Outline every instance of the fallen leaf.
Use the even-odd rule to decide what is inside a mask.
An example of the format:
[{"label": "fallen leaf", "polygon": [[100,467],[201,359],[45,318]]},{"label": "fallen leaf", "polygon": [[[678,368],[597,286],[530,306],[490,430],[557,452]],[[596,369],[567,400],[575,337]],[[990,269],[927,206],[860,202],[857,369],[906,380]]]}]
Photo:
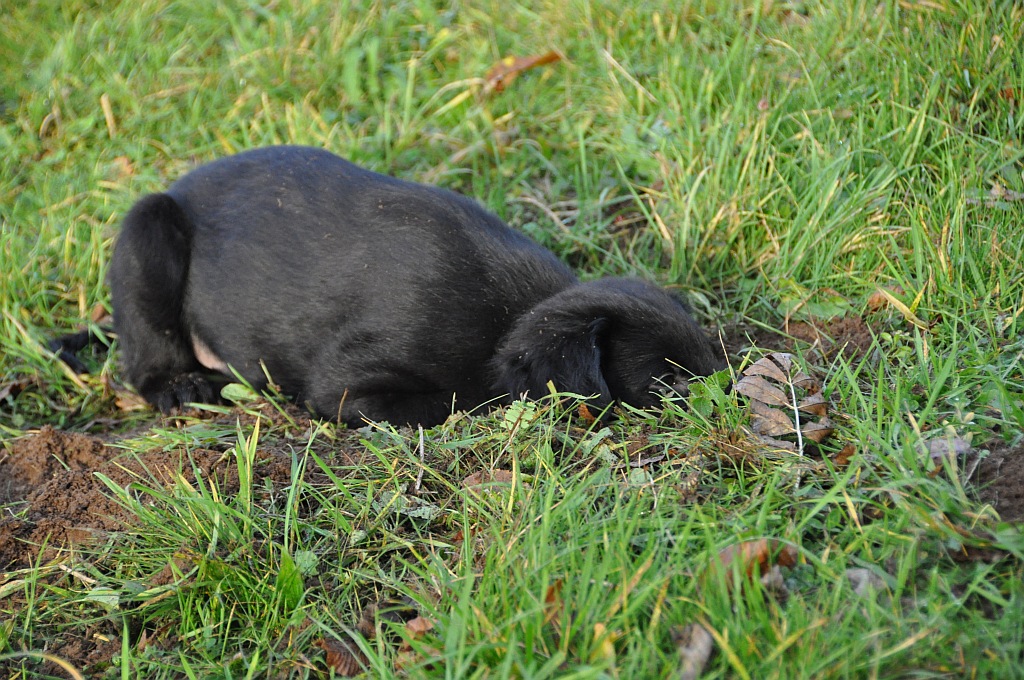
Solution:
[{"label": "fallen leaf", "polygon": [[113,317],[107,311],[106,307],[101,303],[96,303],[90,312],[90,319],[95,323],[99,325],[111,325],[113,322]]},{"label": "fallen leaf", "polygon": [[790,397],[780,388],[773,385],[759,375],[745,375],[736,384],[734,389],[741,394],[761,403],[778,406],[790,406]]},{"label": "fallen leaf", "polygon": [[801,428],[801,432],[804,438],[820,444],[832,434],[834,430],[830,421],[827,417],[823,417],[822,419],[816,422],[807,422],[802,424]]},{"label": "fallen leaf", "polygon": [[130,159],[126,156],[118,156],[113,159],[112,166],[119,178],[131,177],[135,175],[135,169]]},{"label": "fallen leaf", "polygon": [[578,407],[578,415],[584,426],[587,426],[595,422],[596,418],[586,404],[581,402]]},{"label": "fallen leaf", "polygon": [[545,614],[544,625],[551,625],[558,631],[561,626],[561,621],[562,603],[560,595],[563,585],[563,579],[558,579],[549,586],[545,594],[544,603],[544,610]]},{"label": "fallen leaf", "polygon": [[790,439],[805,440],[819,444],[832,434],[834,427],[827,416],[828,407],[819,382],[801,370],[794,363],[792,355],[785,353],[772,353],[753,363],[744,370],[734,389],[747,398],[752,415],[751,430],[766,443],[789,450],[797,450],[793,443],[786,443]]},{"label": "fallen leaf", "polygon": [[[478,491],[489,490],[493,490],[497,487],[506,486],[511,486],[514,482],[516,478],[512,471],[501,469],[497,469],[490,471],[479,471],[467,476],[462,482],[463,489]],[[525,488],[529,485],[522,484]]]},{"label": "fallen leaf", "polygon": [[[763,376],[774,380],[778,382],[784,382],[788,379],[786,374],[780,366],[775,361],[766,361],[762,359],[757,361],[746,368],[742,373],[746,376]],[[791,363],[787,362],[787,371]],[[784,353],[778,353],[781,357]]]},{"label": "fallen leaf", "polygon": [[408,621],[405,625],[406,629],[411,639],[416,639],[433,629],[435,625],[433,621],[424,617],[418,616]]},{"label": "fallen leaf", "polygon": [[795,433],[795,428],[789,416],[779,409],[773,408],[760,401],[752,400],[750,405],[753,416],[752,427],[755,433],[768,437],[777,437]]},{"label": "fallen leaf", "polygon": [[509,56],[504,58],[489,69],[485,77],[487,89],[499,92],[503,91],[521,72],[546,64],[559,61],[563,57],[557,52],[552,50],[544,54],[525,57],[517,57]]},{"label": "fallen leaf", "polygon": [[149,406],[145,399],[136,393],[121,387],[117,387],[113,389],[115,397],[115,405],[122,411],[128,412],[148,409]]},{"label": "fallen leaf", "polygon": [[677,631],[673,631],[673,638],[680,658],[681,666],[677,676],[678,680],[696,680],[701,674],[715,649],[713,637],[704,626],[698,623],[692,623]]},{"label": "fallen leaf", "polygon": [[849,465],[851,459],[856,452],[856,448],[853,444],[849,443],[844,445],[842,449],[833,456],[832,460],[835,465],[842,467]]},{"label": "fallen leaf", "polygon": [[435,623],[429,619],[418,616],[406,622],[405,627],[405,634],[398,647],[395,662],[396,669],[404,669],[423,662],[424,655],[428,658],[441,658],[443,655],[440,650],[428,645],[420,644],[414,649],[410,642],[421,638],[435,628]]},{"label": "fallen leaf", "polygon": [[326,664],[337,675],[341,677],[353,677],[360,674],[366,669],[368,660],[354,642],[322,638],[313,643],[326,652]]},{"label": "fallen leaf", "polygon": [[[889,306],[889,298],[881,292],[880,288],[869,296],[866,304],[869,311],[876,311],[884,307]],[[905,291],[899,286],[894,286],[892,289],[892,294],[899,295],[904,295]]]},{"label": "fallen leaf", "polygon": [[823,396],[820,392],[809,395],[800,401],[798,405],[798,409],[803,412],[822,417],[827,416],[827,405]]},{"label": "fallen leaf", "polygon": [[719,551],[717,557],[710,562],[705,571],[705,584],[713,583],[721,579],[731,586],[732,582],[729,576],[735,563],[741,572],[749,579],[753,578],[755,570],[763,576],[769,573],[773,567],[794,567],[797,562],[797,553],[795,548],[777,539],[752,539],[733,544]]},{"label": "fallen leaf", "polygon": [[376,604],[371,603],[364,607],[360,614],[359,619],[357,623],[356,628],[365,638],[370,639],[374,638],[376,633],[376,620],[378,608]]}]

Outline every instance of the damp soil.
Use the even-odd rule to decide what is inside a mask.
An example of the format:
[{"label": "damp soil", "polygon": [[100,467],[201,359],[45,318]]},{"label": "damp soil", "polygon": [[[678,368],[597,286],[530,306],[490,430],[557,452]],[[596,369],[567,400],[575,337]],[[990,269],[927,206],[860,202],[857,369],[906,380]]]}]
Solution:
[{"label": "damp soil", "polygon": [[992,506],[1003,522],[1024,522],[1024,446],[1011,447],[1001,442],[997,442],[989,445],[987,455],[982,453],[972,480],[978,490],[979,499],[984,503]]},{"label": "damp soil", "polygon": [[724,347],[731,357],[739,357],[753,349],[762,352],[780,351],[789,352],[799,350],[804,359],[812,364],[825,365],[841,357],[848,361],[857,361],[867,356],[872,351],[875,333],[869,322],[859,316],[846,316],[825,320],[794,321],[787,324],[781,330],[748,324],[735,325],[725,330]]},{"label": "damp soil", "polygon": [[[103,436],[61,431],[48,426],[7,443],[0,453],[0,573],[55,559],[61,551],[96,542],[111,532],[132,526],[134,513],[117,501],[104,479],[121,489],[136,481],[172,488],[180,478],[194,484],[197,476],[215,483],[222,494],[235,494],[239,487],[237,462],[230,448],[155,449],[137,453],[117,443],[140,433]],[[269,438],[260,443],[254,467],[254,488],[279,489],[290,485],[294,441]],[[357,433],[338,429],[337,447],[323,454],[340,468],[349,468],[358,462],[362,449],[357,444]],[[267,407],[261,417],[240,411],[210,419],[251,426],[257,418],[276,417],[274,409]],[[307,415],[295,409],[286,416],[297,431],[307,432],[312,425]]]},{"label": "damp soil", "polygon": [[[238,493],[238,470],[232,448],[157,449],[139,453],[130,451],[118,442],[146,435],[148,429],[122,434],[91,435],[46,427],[0,445],[0,584],[18,577],[17,570],[45,564],[73,565],[66,557],[78,550],[95,551],[115,532],[130,530],[138,525],[135,513],[118,503],[100,475],[122,489],[134,481],[171,490],[181,479],[195,484],[197,476],[214,484],[224,495]],[[79,626],[64,626],[46,641],[46,653],[73,665],[88,676],[101,675],[121,649],[119,624],[102,618]],[[286,489],[291,482],[293,448],[307,443],[309,428],[314,426],[306,415],[294,408],[286,415],[297,434],[292,438],[265,438],[255,456],[253,487],[258,494],[267,495]],[[332,445],[317,451],[341,476],[362,461],[357,431],[338,430]],[[279,426],[277,411],[267,403],[261,415],[239,411],[213,416],[209,420],[251,429],[257,417]],[[46,677],[66,677],[62,668],[47,660],[34,668]],[[0,676],[17,671],[20,661],[0,661]],[[325,485],[330,481],[320,472],[307,471],[306,481]],[[149,585],[174,580],[169,567],[165,577],[155,573]],[[43,576],[43,582],[60,578],[70,567]],[[5,605],[19,608],[18,595],[9,595]],[[167,418],[160,424],[170,428],[179,423]]]}]

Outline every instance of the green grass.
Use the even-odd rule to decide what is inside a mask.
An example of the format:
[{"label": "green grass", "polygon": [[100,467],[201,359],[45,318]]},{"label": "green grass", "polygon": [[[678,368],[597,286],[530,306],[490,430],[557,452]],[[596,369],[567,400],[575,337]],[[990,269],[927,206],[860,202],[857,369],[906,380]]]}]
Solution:
[{"label": "green grass", "polygon": [[[163,480],[142,477],[128,490],[111,483],[110,494],[131,508],[138,521],[101,545],[0,577],[0,669],[12,679],[42,673],[39,659],[65,637],[102,635],[120,641],[119,654],[89,671],[105,677],[320,677],[327,665],[317,640],[356,640],[374,677],[663,678],[680,672],[674,637],[687,623],[702,622],[717,640],[705,677],[1021,677],[1024,655],[1024,538],[979,500],[961,461],[943,469],[921,452],[922,439],[942,429],[970,438],[976,449],[1024,441],[1024,267],[1024,10],[1012,3],[965,2],[566,2],[364,3],[52,2],[25,0],[4,8],[0,34],[0,436],[8,442],[43,425],[108,432],[130,458],[163,447],[191,455],[204,446],[233,456],[238,492],[202,474]],[[103,278],[120,219],[139,196],[167,185],[198,162],[272,142],[320,145],[372,168],[469,193],[570,262],[585,278],[635,273],[685,291],[707,326],[778,328],[812,316],[864,315],[876,335],[872,352],[816,365],[839,426],[826,454],[850,442],[857,450],[848,467],[814,456],[779,455],[750,439],[747,404],[733,392],[687,411],[670,405],[661,415],[626,414],[607,431],[570,429],[548,403],[516,424],[514,412],[459,419],[424,434],[386,429],[352,435],[325,423],[306,427],[264,417],[189,420],[177,428],[148,412],[120,414],[104,379],[117,378],[116,351],[88,357],[95,375],[75,378],[45,350],[46,339],[89,322],[91,309],[110,302]],[[760,536],[779,539],[799,554],[781,595],[736,573],[707,576],[723,546]],[[483,76],[502,56],[538,54],[555,48],[565,60],[522,74],[502,93],[486,91]],[[261,470],[263,449],[287,453],[289,483],[270,489]],[[515,483],[477,494],[461,480],[482,469],[510,470]],[[874,596],[855,595],[847,571],[868,568],[881,584]],[[889,290],[904,306],[867,309],[877,288]],[[417,614],[434,625],[414,639],[404,621]],[[381,613],[359,631],[360,614],[378,601]],[[1002,555],[999,561],[961,558],[966,549]],[[637,451],[664,460],[634,468]]]}]

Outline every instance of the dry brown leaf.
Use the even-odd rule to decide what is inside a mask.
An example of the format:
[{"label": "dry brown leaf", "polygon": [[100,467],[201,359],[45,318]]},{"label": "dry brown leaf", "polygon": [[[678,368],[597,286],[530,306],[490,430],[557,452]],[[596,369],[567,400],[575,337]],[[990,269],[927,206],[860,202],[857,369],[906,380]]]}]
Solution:
[{"label": "dry brown leaf", "polygon": [[407,631],[411,639],[416,639],[433,629],[435,625],[433,621],[424,617],[418,616],[408,621],[405,625]]},{"label": "dry brown leaf", "polygon": [[361,612],[356,627],[359,633],[368,639],[374,638],[376,633],[376,620],[378,608],[376,604],[370,603]]},{"label": "dry brown leaf", "polygon": [[130,177],[135,175],[135,170],[134,166],[129,158],[125,156],[119,156],[114,158],[112,165],[116,174],[121,178]]},{"label": "dry brown leaf", "polygon": [[784,440],[763,435],[756,435],[761,442],[761,443],[777,450],[785,451],[793,453],[797,452],[797,445],[793,442]]},{"label": "dry brown leaf", "polygon": [[752,429],[756,434],[768,437],[777,437],[795,433],[795,428],[791,419],[782,410],[771,407],[761,401],[751,400],[750,406],[754,416],[752,423]]},{"label": "dry brown leaf", "polygon": [[734,389],[739,393],[759,402],[776,406],[789,406],[791,402],[788,395],[779,388],[773,385],[759,375],[745,375],[736,384]]},{"label": "dry brown leaf", "polygon": [[808,391],[808,393],[814,393],[820,390],[820,385],[817,380],[806,374],[801,371],[796,373],[796,375],[791,379],[794,386]]},{"label": "dry brown leaf", "polygon": [[341,677],[353,677],[363,672],[366,668],[368,660],[365,656],[352,641],[346,641],[322,638],[313,643],[326,652],[326,662],[328,667],[333,670],[335,674]]},{"label": "dry brown leaf", "polygon": [[115,398],[115,402],[118,408],[122,411],[130,411],[143,410],[149,408],[149,406],[145,399],[138,394],[125,388],[104,373],[100,377],[100,381],[104,388],[104,394],[107,395],[112,393]]},{"label": "dry brown leaf", "polygon": [[692,623],[677,631],[673,630],[673,636],[681,662],[679,673],[676,677],[680,680],[696,680],[701,674],[715,649],[714,638],[704,626],[698,623]]},{"label": "dry brown leaf", "polygon": [[596,418],[586,404],[581,402],[577,408],[578,415],[584,426],[592,425],[596,420]]},{"label": "dry brown leaf", "polygon": [[832,458],[834,464],[841,467],[849,465],[851,459],[856,452],[856,448],[852,443],[848,443],[838,452]]},{"label": "dry brown leaf", "polygon": [[462,483],[464,489],[480,491],[503,485],[513,485],[515,478],[515,474],[511,471],[500,469],[489,471],[482,471],[476,472],[466,477]]},{"label": "dry brown leaf", "polygon": [[793,355],[785,352],[774,352],[769,354],[759,361],[771,360],[777,364],[782,370],[788,374],[791,370],[793,365]]},{"label": "dry brown leaf", "polygon": [[803,423],[801,427],[801,432],[804,438],[813,441],[818,444],[822,443],[826,439],[831,435],[834,430],[830,421],[827,417],[823,417],[820,421]]},{"label": "dry brown leaf", "polygon": [[563,585],[563,579],[558,579],[549,586],[545,594],[544,603],[544,607],[545,617],[544,621],[545,625],[551,624],[556,630],[560,630],[561,626],[561,614],[563,606],[560,595]]},{"label": "dry brown leaf", "polygon": [[793,547],[777,539],[753,539],[733,544],[719,551],[717,558],[708,565],[705,574],[705,585],[715,583],[720,575],[725,582],[731,586],[732,581],[728,577],[735,562],[748,579],[752,579],[756,569],[761,575],[768,575],[774,567],[794,567],[797,562],[797,552]]},{"label": "dry brown leaf", "polygon": [[798,407],[800,411],[813,415],[823,417],[827,416],[827,405],[823,396],[820,391],[809,395],[799,402]]},{"label": "dry brown leaf", "polygon": [[485,77],[487,89],[499,92],[503,91],[521,72],[546,64],[559,61],[563,57],[557,52],[553,50],[544,54],[525,57],[507,56],[489,69]]},{"label": "dry brown leaf", "polygon": [[[878,289],[867,298],[867,307],[869,311],[876,311],[882,308],[890,305],[888,296],[884,295],[881,291],[881,289]],[[895,285],[892,289],[892,294],[901,296],[905,294],[904,288]]]},{"label": "dry brown leaf", "polygon": [[793,356],[785,353],[771,353],[745,369],[741,378],[735,385],[736,391],[748,398],[752,415],[751,430],[766,443],[788,450],[797,450],[793,444],[777,438],[804,439],[819,444],[833,432],[833,427],[827,416],[828,407],[819,382],[801,370],[794,363]]},{"label": "dry brown leaf", "polygon": [[101,303],[96,303],[90,312],[90,319],[95,323],[101,325],[111,325],[113,322],[113,318],[107,311],[106,307]]},{"label": "dry brown leaf", "polygon": [[778,382],[784,382],[788,379],[786,374],[775,362],[765,359],[761,359],[747,367],[743,372],[744,375],[760,375],[774,380]]}]

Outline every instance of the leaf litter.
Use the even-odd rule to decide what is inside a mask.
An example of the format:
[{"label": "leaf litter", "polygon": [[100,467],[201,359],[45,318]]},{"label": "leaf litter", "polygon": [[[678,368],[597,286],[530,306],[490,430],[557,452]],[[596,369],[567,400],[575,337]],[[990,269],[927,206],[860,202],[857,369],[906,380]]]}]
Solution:
[{"label": "leaf litter", "polygon": [[822,394],[822,384],[797,367],[791,354],[774,352],[746,367],[734,390],[748,398],[752,417],[751,431],[763,442],[774,447],[803,454],[806,440],[819,445],[833,433],[833,425],[828,416],[828,406]]}]

